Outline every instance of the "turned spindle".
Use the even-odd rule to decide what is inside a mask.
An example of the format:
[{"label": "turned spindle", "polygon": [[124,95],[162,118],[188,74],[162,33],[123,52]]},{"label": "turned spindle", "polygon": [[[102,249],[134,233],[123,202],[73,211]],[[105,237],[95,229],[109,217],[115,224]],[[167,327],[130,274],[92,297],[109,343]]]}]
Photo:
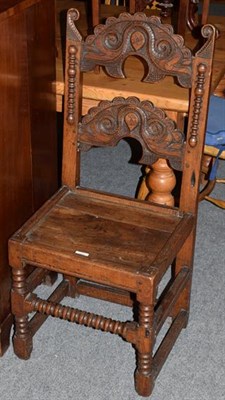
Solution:
[{"label": "turned spindle", "polygon": [[176,180],[175,175],[173,171],[169,166],[165,159],[158,159],[151,167],[150,171],[146,177],[146,185],[148,189],[149,193],[146,198],[146,200],[156,203],[170,206],[174,206],[174,198],[172,194],[172,190],[173,190],[176,184]]},{"label": "turned spindle", "polygon": [[152,360],[152,349],[154,344],[153,339],[153,333],[152,328],[154,311],[153,310],[153,306],[139,303],[139,327],[144,328],[143,331],[144,336],[137,347],[137,368],[135,372],[135,386],[138,393],[143,396],[149,396],[152,391],[154,383],[151,375],[153,358]]}]

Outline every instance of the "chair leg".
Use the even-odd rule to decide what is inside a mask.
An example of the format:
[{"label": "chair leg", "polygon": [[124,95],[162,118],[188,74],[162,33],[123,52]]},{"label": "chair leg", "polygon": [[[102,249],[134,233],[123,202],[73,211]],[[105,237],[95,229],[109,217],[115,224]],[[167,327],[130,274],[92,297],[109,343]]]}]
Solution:
[{"label": "chair leg", "polygon": [[64,274],[64,280],[68,282],[69,284],[68,293],[67,295],[72,298],[75,298],[79,296],[78,292],[77,291],[77,282],[80,280],[76,278],[71,276],[67,275]]},{"label": "chair leg", "polygon": [[173,276],[176,276],[184,266],[188,267],[190,270],[190,277],[182,291],[181,295],[179,296],[178,300],[173,308],[172,312],[170,316],[175,319],[181,310],[185,310],[187,314],[186,325],[183,327],[186,328],[187,327],[189,315],[190,307],[190,302],[192,282],[193,260],[192,253],[193,255],[193,250],[195,243],[195,234],[194,229],[183,246],[173,265],[172,272]]},{"label": "chair leg", "polygon": [[15,330],[13,340],[14,351],[17,356],[22,359],[29,359],[30,355],[32,351],[32,336],[29,327],[28,314],[25,309],[24,301],[27,294],[26,285],[26,272],[24,267],[20,269],[12,269],[12,280],[13,278],[12,287],[12,312],[15,318]]},{"label": "chair leg", "polygon": [[52,271],[50,272],[49,272],[47,276],[45,278],[43,282],[46,286],[50,286],[54,285],[54,284],[56,281],[58,277],[58,274]]},{"label": "chair leg", "polygon": [[33,346],[32,341],[32,337],[29,332],[28,325],[28,319],[27,315],[22,317],[15,317],[15,331],[13,339],[13,345],[15,354],[20,358],[25,360],[29,359],[32,351]]},{"label": "chair leg", "polygon": [[152,392],[154,385],[152,370],[153,370],[153,357],[152,357],[154,341],[155,341],[153,325],[154,307],[140,302],[138,311],[139,315],[139,339],[136,345],[137,357],[137,367],[135,373],[135,388],[139,395],[144,396],[149,396]]}]

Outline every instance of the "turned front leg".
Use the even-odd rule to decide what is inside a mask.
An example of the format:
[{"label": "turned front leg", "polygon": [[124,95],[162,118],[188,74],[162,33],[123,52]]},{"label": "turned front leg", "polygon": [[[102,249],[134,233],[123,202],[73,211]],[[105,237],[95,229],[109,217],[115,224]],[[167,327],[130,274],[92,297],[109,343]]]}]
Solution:
[{"label": "turned front leg", "polygon": [[29,329],[28,314],[25,305],[24,301],[27,294],[26,281],[26,276],[25,267],[20,269],[12,269],[12,290],[11,294],[12,302],[12,312],[15,318],[15,330],[13,338],[13,343],[15,354],[20,358],[25,359],[29,359],[32,349],[32,336]]},{"label": "turned front leg", "polygon": [[154,308],[152,305],[140,303],[138,312],[139,326],[139,338],[138,342],[136,346],[137,354],[137,368],[135,372],[135,384],[136,390],[140,396],[149,396],[153,389],[154,384],[153,377],[153,359],[152,355],[153,351],[154,339],[153,322]]}]

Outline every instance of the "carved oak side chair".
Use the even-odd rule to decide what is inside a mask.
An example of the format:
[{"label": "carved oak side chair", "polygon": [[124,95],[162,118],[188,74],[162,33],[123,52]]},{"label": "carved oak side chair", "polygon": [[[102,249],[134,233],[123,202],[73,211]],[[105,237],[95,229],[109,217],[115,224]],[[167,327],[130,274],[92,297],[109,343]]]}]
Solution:
[{"label": "carved oak side chair", "polygon": [[[54,317],[121,336],[135,347],[137,354],[137,367],[135,373],[135,388],[141,396],[150,396],[156,378],[182,329],[186,327],[188,319],[198,203],[201,159],[203,150],[215,38],[215,29],[211,26],[205,26],[202,31],[207,41],[194,57],[184,45],[181,37],[174,34],[171,26],[162,24],[158,17],[147,17],[143,12],[132,15],[124,13],[117,18],[110,18],[84,41],[77,29],[75,23],[79,16],[77,10],[71,9],[68,13],[67,28],[65,98],[62,188],[16,232],[9,242],[9,259],[13,275],[12,310],[15,320],[15,330],[13,340],[15,353],[21,358],[29,359],[32,349],[32,338],[48,316]],[[122,139],[128,137],[138,140],[142,148],[141,164],[148,165],[160,158],[166,158],[172,167],[182,171],[182,179],[179,208],[169,207],[80,187],[80,153],[96,146],[114,146]],[[125,59],[133,54],[139,56],[147,64],[146,84],[163,79],[167,74],[176,77],[182,85],[190,87],[190,105],[187,135],[180,131],[163,110],[157,108],[149,101],[141,101],[135,97],[118,97],[111,101],[103,101],[96,107],[89,110],[88,114],[81,116],[82,87],[82,74],[95,69],[96,65],[102,65],[113,78],[125,78],[123,68]],[[84,295],[135,307],[138,317],[131,321],[121,321],[59,304],[65,296],[74,297]],[[50,270],[62,274],[62,281],[47,300],[40,298],[33,292]],[[165,321],[170,323],[170,327],[156,350],[156,339]],[[162,291],[161,285],[167,270],[170,278]],[[29,266],[36,267],[29,275]]]}]

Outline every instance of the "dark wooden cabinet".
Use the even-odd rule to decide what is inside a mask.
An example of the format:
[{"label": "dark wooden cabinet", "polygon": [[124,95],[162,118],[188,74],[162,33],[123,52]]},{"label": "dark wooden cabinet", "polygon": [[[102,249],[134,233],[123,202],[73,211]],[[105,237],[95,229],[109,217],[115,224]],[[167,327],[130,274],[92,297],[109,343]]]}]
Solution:
[{"label": "dark wooden cabinet", "polygon": [[53,87],[55,79],[55,7],[54,0],[25,0],[21,1],[0,0],[0,355],[3,355],[9,344],[9,336],[12,320],[10,312],[10,300],[11,272],[8,264],[7,243],[9,236],[57,189],[57,149],[55,99]]}]

